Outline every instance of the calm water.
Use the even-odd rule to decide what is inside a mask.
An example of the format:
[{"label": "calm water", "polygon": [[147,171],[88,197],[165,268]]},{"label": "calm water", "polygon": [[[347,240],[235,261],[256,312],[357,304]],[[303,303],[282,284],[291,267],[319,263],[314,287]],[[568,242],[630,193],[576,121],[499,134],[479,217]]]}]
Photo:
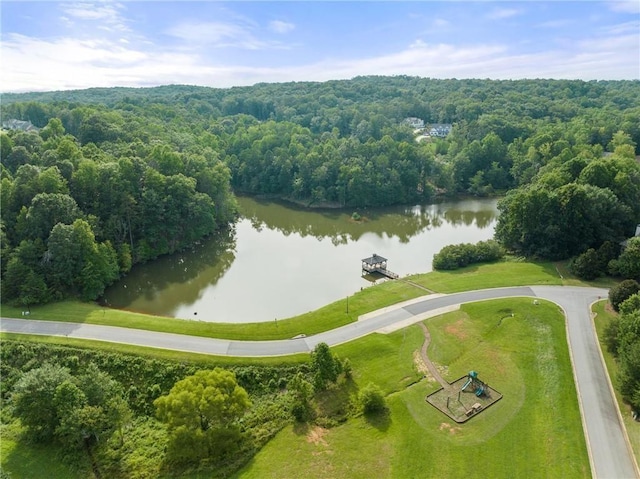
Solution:
[{"label": "calm water", "polygon": [[473,243],[491,238],[497,218],[496,199],[468,200],[407,207],[359,211],[365,221],[353,222],[350,211],[308,211],[268,201],[239,198],[241,218],[232,230],[206,240],[187,251],[160,259],[134,268],[129,275],[106,292],[105,298],[110,306],[137,311],[182,318],[221,322],[250,322],[282,319],[309,311],[352,294],[372,283],[361,276],[361,260],[375,253],[388,258],[388,269],[401,275],[430,271],[432,258],[443,246],[462,242]]}]

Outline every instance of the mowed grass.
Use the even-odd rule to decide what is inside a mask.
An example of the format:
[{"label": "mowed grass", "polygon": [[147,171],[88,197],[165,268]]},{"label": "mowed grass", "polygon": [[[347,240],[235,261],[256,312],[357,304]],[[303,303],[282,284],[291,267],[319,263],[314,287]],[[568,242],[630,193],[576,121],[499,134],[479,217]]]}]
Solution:
[{"label": "mowed grass", "polygon": [[[204,321],[184,320],[150,315],[102,307],[94,303],[85,303],[77,301],[67,301],[31,307],[30,319],[73,322],[114,326],[224,339],[245,340],[265,340],[288,339],[301,334],[310,335],[336,328],[357,320],[358,316],[386,306],[425,295],[425,291],[402,282],[388,281],[378,285],[366,288],[349,297],[347,310],[347,299],[342,299],[314,311],[288,319],[256,323],[213,323]],[[1,313],[3,317],[23,318],[22,309],[3,305]]]},{"label": "mowed grass", "polygon": [[[427,320],[432,337],[429,354],[450,382],[472,369],[479,372],[479,377],[504,395],[503,399],[466,423],[456,424],[425,401],[425,396],[439,387],[434,382],[423,380],[388,396],[389,415],[372,420],[361,416],[333,429],[293,427],[284,430],[255,456],[254,460],[235,477],[241,478],[354,477],[440,478],[445,477],[524,477],[528,478],[543,477],[582,478],[591,476],[566,339],[564,318],[556,305],[541,301],[535,306],[530,299],[508,299],[464,305],[461,310]],[[396,361],[401,352],[381,348],[376,363],[387,365],[386,375],[395,370],[395,377],[402,377],[413,360]],[[366,368],[367,360],[358,358],[358,350],[354,348],[349,357],[352,363]],[[374,376],[366,373],[356,380],[360,386]],[[421,343],[417,334],[410,342],[418,350]],[[406,335],[413,338],[413,326]],[[379,365],[372,372],[382,373]]]},{"label": "mowed grass", "polygon": [[[425,290],[404,281],[388,281],[366,288],[349,297],[347,310],[347,299],[342,299],[309,313],[283,320],[255,323],[213,323],[201,320],[182,320],[102,307],[94,303],[85,303],[77,301],[67,301],[32,307],[28,318],[33,319],[106,325],[189,335],[239,340],[265,340],[288,339],[301,334],[310,335],[339,327],[354,321],[361,315],[397,303],[425,295]],[[552,263],[506,261],[497,263],[477,265],[451,272],[434,272],[408,277],[412,282],[437,292],[447,293],[495,287],[541,284],[563,284]],[[3,305],[1,313],[3,317],[23,318],[22,308]]]},{"label": "mowed grass", "polygon": [[440,293],[452,293],[471,290],[501,287],[532,285],[562,285],[563,281],[552,262],[528,262],[511,259],[499,262],[473,265],[453,271],[435,271],[410,277],[413,282]]},{"label": "mowed grass", "polygon": [[616,378],[619,367],[613,355],[609,352],[603,339],[605,329],[611,320],[618,315],[607,306],[607,301],[603,300],[594,305],[593,310],[596,314],[594,321],[597,334],[605,364],[614,387],[615,395],[629,439],[632,447],[636,462],[640,464],[640,424],[631,418],[631,407],[623,401],[622,397],[616,387]]}]

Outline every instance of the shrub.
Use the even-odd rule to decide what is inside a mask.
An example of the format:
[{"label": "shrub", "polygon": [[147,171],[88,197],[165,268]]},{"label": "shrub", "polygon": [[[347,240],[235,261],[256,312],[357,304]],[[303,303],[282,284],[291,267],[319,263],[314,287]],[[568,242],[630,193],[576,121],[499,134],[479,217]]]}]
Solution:
[{"label": "shrub", "polygon": [[585,252],[573,259],[570,263],[569,267],[572,273],[581,279],[590,280],[595,279],[601,275],[602,271],[600,267],[601,263],[600,258],[595,249],[591,248]]},{"label": "shrub", "polygon": [[620,344],[619,337],[619,318],[614,318],[607,324],[604,330],[604,341],[606,345],[608,351],[615,356],[619,355],[618,354],[618,349]]},{"label": "shrub", "polygon": [[633,280],[624,280],[617,285],[611,288],[609,292],[609,300],[613,307],[615,311],[619,311],[619,307],[621,303],[633,295],[640,291],[640,285],[637,281]]},{"label": "shrub", "polygon": [[476,245],[467,243],[445,246],[434,256],[432,264],[435,270],[454,270],[474,263],[478,263],[496,261],[504,257],[505,252],[502,246],[494,240],[480,241]]},{"label": "shrub", "polygon": [[359,394],[359,401],[363,411],[366,414],[378,413],[386,410],[386,404],[384,396],[380,388],[376,384],[370,383],[362,389]]},{"label": "shrub", "polygon": [[609,262],[608,267],[609,271],[612,275],[627,279],[633,279],[640,280],[640,237],[634,237],[629,240],[624,250],[617,259],[614,259]]}]

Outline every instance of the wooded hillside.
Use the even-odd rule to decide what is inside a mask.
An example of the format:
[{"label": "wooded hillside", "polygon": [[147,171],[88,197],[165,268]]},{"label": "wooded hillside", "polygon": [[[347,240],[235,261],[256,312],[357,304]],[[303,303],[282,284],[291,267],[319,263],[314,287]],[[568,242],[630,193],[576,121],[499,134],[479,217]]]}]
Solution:
[{"label": "wooded hillside", "polygon": [[[181,249],[233,221],[237,208],[231,191],[280,197],[308,204],[359,207],[424,202],[442,194],[490,195],[521,188],[503,204],[505,215],[535,196],[554,212],[565,211],[557,205],[598,203],[600,210],[582,212],[603,228],[579,241],[566,240],[566,230],[579,231],[590,226],[567,222],[551,235],[564,241],[551,251],[525,242],[528,237],[547,245],[545,222],[524,227],[520,217],[508,216],[501,220],[500,235],[506,246],[530,254],[560,258],[579,253],[603,240],[621,240],[639,219],[638,167],[634,160],[640,140],[640,82],[540,80],[504,81],[478,80],[436,80],[407,77],[362,77],[351,80],[316,83],[259,84],[252,87],[222,89],[188,86],[167,86],[147,89],[117,88],[59,92],[3,95],[1,118],[30,121],[37,131],[6,130],[0,135],[2,166],[2,272],[5,297],[26,305],[75,294],[90,300],[134,264]],[[413,128],[403,121],[412,116],[428,124],[453,124],[447,137],[431,137],[418,142]]]}]

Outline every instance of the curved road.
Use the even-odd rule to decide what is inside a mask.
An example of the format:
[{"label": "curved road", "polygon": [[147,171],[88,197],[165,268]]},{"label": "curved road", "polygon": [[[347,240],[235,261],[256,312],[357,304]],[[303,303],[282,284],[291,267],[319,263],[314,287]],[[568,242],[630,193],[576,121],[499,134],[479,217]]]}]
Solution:
[{"label": "curved road", "polygon": [[627,441],[600,353],[590,313],[590,304],[608,295],[607,289],[557,286],[533,286],[481,290],[445,295],[433,295],[382,310],[379,314],[368,314],[367,318],[336,329],[308,337],[274,341],[234,341],[87,324],[2,318],[0,331],[5,332],[58,336],[105,341],[208,354],[250,357],[283,355],[309,352],[321,341],[333,346],[399,324],[405,325],[420,321],[436,312],[465,303],[505,297],[531,297],[545,299],[556,303],[564,310],[567,320],[567,333],[593,476],[602,479],[634,479],[640,477]]}]

